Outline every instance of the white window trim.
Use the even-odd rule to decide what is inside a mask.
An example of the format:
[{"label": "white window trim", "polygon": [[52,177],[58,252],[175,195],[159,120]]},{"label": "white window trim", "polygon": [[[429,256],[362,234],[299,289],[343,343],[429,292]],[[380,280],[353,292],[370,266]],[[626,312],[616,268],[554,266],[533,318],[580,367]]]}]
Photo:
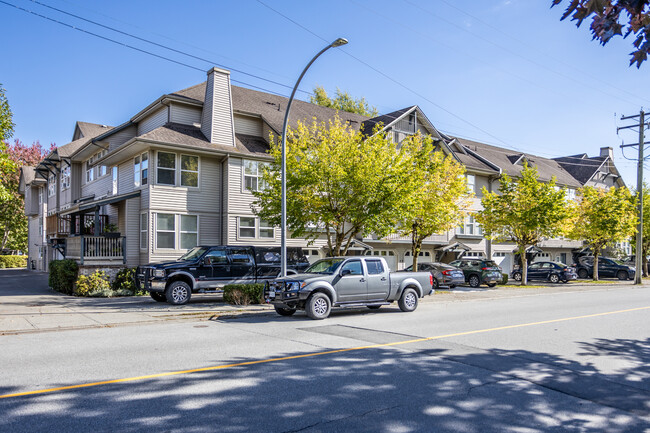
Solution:
[{"label": "white window trim", "polygon": [[[265,165],[269,166],[270,162],[266,161],[262,161],[249,159],[242,159],[241,171],[242,175],[241,182],[241,193],[251,193],[254,191],[261,191],[262,189],[260,186],[262,182],[263,175],[260,171],[260,165]],[[257,164],[257,175],[248,175],[247,176],[245,166],[247,161],[253,162]],[[257,178],[257,186],[258,186],[257,190],[249,190],[246,186],[246,176],[253,177]]]},{"label": "white window trim", "polygon": [[[237,219],[237,239],[256,239],[259,237],[255,236],[258,234],[257,227],[258,229],[258,218],[257,218],[253,216],[238,216]],[[252,237],[244,236],[241,235],[241,219],[243,218],[248,218],[253,219],[254,224],[253,227],[254,233]],[[252,227],[247,226],[243,228],[249,229]]]},{"label": "white window trim", "polygon": [[[177,251],[181,252],[190,250],[181,248],[180,237],[181,239],[181,216],[196,216],[197,220],[197,229],[196,233],[197,237],[197,245],[200,245],[201,241],[200,221],[201,217],[199,214],[193,213],[182,213],[166,212],[154,212],[148,213],[148,229],[152,228],[154,251]],[[174,248],[169,248],[159,247],[157,241],[158,239],[157,234],[159,231],[157,226],[159,214],[170,215],[174,215]],[[147,235],[147,246],[149,243],[151,236]],[[164,230],[163,232],[169,233],[172,230]],[[193,232],[182,232],[185,233],[195,233]]]},{"label": "white window trim", "polygon": [[[149,223],[150,220],[148,212],[140,212],[139,231],[139,247],[141,251],[147,251],[149,244],[149,228],[152,226]],[[146,225],[143,231],[142,222],[142,217],[144,214],[146,217]],[[145,233],[145,247],[142,246],[142,234]]]},{"label": "white window trim", "polygon": [[[199,189],[201,185],[200,177],[201,169],[201,158],[199,155],[183,154],[179,154],[177,164],[179,173],[178,174],[178,186],[183,188],[194,189]],[[197,158],[198,162],[196,171],[182,169],[182,156]],[[182,185],[182,172],[194,173],[198,174],[197,175],[197,186]]]},{"label": "white window trim", "polygon": [[[200,244],[199,232],[200,224],[200,216],[196,214],[178,214],[178,243],[179,249],[187,251],[193,247],[186,249],[182,248],[181,242],[181,238],[183,233],[196,234],[196,247]],[[182,216],[187,216],[196,217],[196,231],[182,231]]]},{"label": "white window trim", "polygon": [[[157,150],[156,153],[156,185],[172,187],[175,187],[179,185],[179,179],[178,181],[179,173],[179,165],[178,154],[171,152]],[[174,161],[175,165],[173,169],[163,167],[159,167],[159,153],[170,154],[174,155]],[[159,183],[159,177],[158,170],[163,170],[174,171],[174,184]]]},{"label": "white window trim", "polygon": [[[466,174],[467,188],[469,193],[476,193],[476,176],[473,174]],[[470,177],[472,178],[472,182],[470,184]]]}]

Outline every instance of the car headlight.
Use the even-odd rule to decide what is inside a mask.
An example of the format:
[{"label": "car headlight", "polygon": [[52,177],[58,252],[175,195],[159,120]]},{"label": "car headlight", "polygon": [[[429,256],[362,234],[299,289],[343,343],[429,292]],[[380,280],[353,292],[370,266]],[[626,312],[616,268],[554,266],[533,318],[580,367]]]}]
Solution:
[{"label": "car headlight", "polygon": [[154,277],[160,278],[164,278],[165,276],[165,270],[163,269],[155,269],[153,272]]}]

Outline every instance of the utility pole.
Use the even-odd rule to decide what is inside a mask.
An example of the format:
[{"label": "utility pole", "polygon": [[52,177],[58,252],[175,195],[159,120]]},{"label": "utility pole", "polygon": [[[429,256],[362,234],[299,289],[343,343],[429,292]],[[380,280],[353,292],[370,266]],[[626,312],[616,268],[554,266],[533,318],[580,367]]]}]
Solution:
[{"label": "utility pole", "polygon": [[638,222],[636,238],[635,265],[636,271],[634,285],[642,284],[642,270],[643,263],[642,259],[643,221],[643,172],[644,150],[644,132],[646,127],[645,118],[645,112],[641,109],[640,114],[631,116],[623,116],[620,120],[638,118],[640,123],[617,128],[617,132],[622,129],[639,128],[639,143],[633,144],[621,145],[621,148],[638,146],[637,183]]}]

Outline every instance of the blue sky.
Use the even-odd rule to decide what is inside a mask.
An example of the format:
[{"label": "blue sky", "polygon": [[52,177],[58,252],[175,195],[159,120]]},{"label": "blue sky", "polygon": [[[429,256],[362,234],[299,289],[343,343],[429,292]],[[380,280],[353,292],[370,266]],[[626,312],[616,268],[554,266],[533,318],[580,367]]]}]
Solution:
[{"label": "blue sky", "polygon": [[[364,98],[383,113],[418,104],[437,128],[449,133],[547,157],[584,153],[598,155],[600,147],[613,146],[617,165],[627,184],[636,185],[636,163],[625,159],[618,145],[639,140],[634,132],[615,133],[621,115],[637,114],[641,108],[650,106],[649,62],[639,69],[628,67],[631,40],[619,38],[604,47],[591,40],[587,22],[579,30],[569,21],[560,22],[563,4],[550,10],[551,1],[509,0],[480,1],[434,0],[324,0],[298,1],[249,0],[229,1],[125,1],[37,0],[44,4],[206,60],[184,56],[83,21],[28,0],[2,0],[90,32],[190,65],[184,66],[139,52],[0,3],[5,38],[0,78],[14,113],[15,137],[25,142],[65,144],[71,140],[75,120],[118,126],[161,95],[205,81],[205,71],[215,64],[233,70],[231,79],[289,96],[289,89],[246,74],[292,86],[307,61],[329,41],[346,36],[349,45],[328,51],[312,66],[300,88],[308,92],[320,84],[333,93],[337,87]],[[628,149],[625,156],[635,157],[635,150]]]}]

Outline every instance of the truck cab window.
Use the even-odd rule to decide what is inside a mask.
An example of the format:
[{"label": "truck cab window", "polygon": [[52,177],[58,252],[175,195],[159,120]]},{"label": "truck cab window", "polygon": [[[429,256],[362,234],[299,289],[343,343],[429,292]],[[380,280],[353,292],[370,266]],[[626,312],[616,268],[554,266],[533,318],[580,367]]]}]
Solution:
[{"label": "truck cab window", "polygon": [[345,270],[350,270],[350,274],[348,275],[363,275],[361,263],[358,259],[353,261],[348,262],[342,267],[341,272]]},{"label": "truck cab window", "polygon": [[205,264],[211,265],[218,264],[228,264],[228,259],[225,250],[214,250],[207,253],[204,259]]},{"label": "truck cab window", "polygon": [[377,260],[367,260],[366,263],[368,270],[368,274],[371,275],[382,274],[384,271],[381,261]]}]

